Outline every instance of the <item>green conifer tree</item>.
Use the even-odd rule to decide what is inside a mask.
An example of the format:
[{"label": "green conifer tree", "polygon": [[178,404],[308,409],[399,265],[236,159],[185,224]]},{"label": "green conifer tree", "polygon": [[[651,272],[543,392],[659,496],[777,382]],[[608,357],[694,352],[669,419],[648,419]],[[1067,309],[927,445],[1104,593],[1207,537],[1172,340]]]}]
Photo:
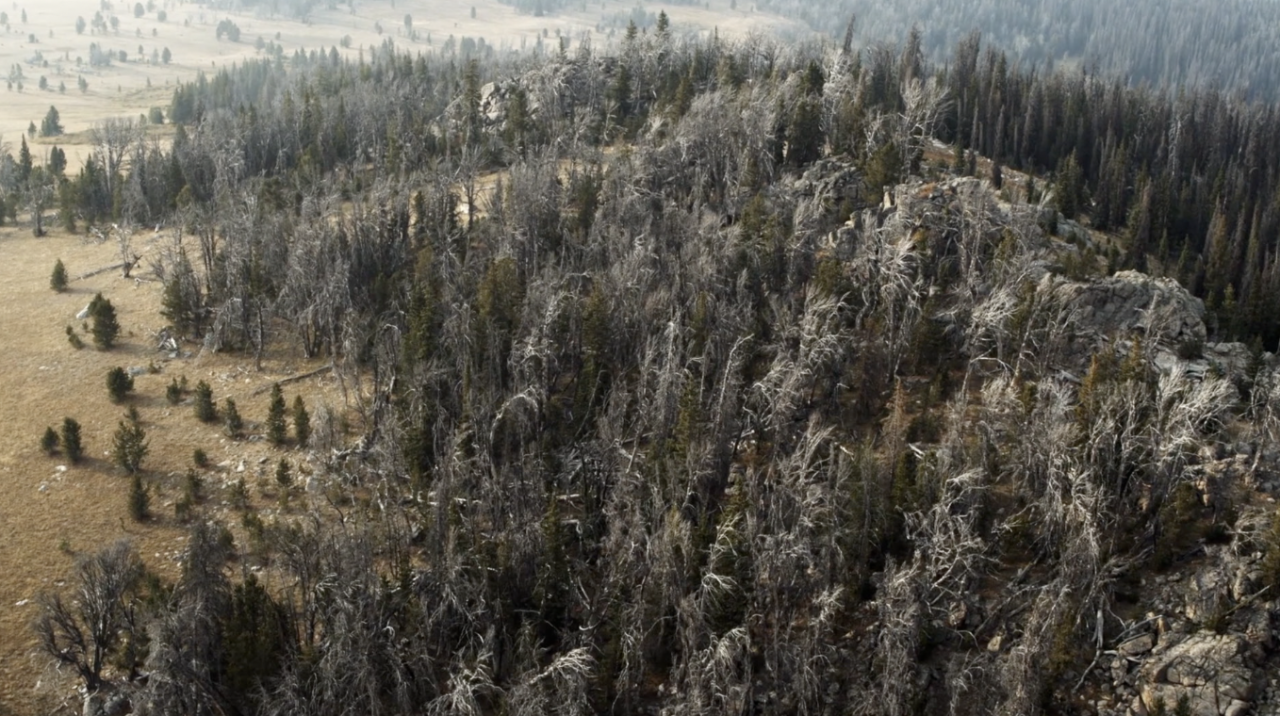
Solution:
[{"label": "green conifer tree", "polygon": [[51,427],[47,427],[41,439],[41,448],[47,455],[51,456],[57,453],[60,442],[59,434]]},{"label": "green conifer tree", "polygon": [[203,422],[209,423],[217,419],[217,412],[213,400],[211,387],[203,380],[197,383],[194,393],[194,410],[197,418]]},{"label": "green conifer tree", "polygon": [[293,403],[292,413],[295,436],[298,445],[304,447],[308,444],[311,431],[310,418],[303,399],[301,395],[297,395]]},{"label": "green conifer tree", "polygon": [[61,432],[61,439],[64,451],[69,461],[73,463],[78,463],[83,455],[83,447],[81,439],[81,428],[78,422],[68,416],[64,420]]},{"label": "green conifer tree", "polygon": [[50,280],[50,285],[51,289],[57,292],[62,292],[66,290],[68,282],[68,276],[64,265],[60,258],[55,263]]},{"label": "green conifer tree", "polygon": [[112,458],[116,464],[131,474],[136,474],[140,471],[142,463],[149,450],[145,431],[140,424],[132,420],[121,420],[118,425],[113,441]]},{"label": "green conifer tree", "polygon": [[266,423],[268,438],[272,444],[278,446],[284,444],[287,438],[286,405],[279,383],[275,383],[272,388]]},{"label": "green conifer tree", "polygon": [[95,346],[100,350],[108,350],[114,345],[120,329],[115,310],[110,301],[98,293],[90,303],[89,310],[92,321],[92,327],[91,331]]},{"label": "green conifer tree", "polygon": [[243,421],[238,411],[235,401],[231,398],[227,398],[224,402],[223,414],[226,434],[231,437],[238,437],[241,433],[243,429]]},{"label": "green conifer tree", "polygon": [[133,378],[123,367],[114,367],[108,373],[106,377],[106,381],[108,393],[111,400],[116,403],[120,403],[124,401],[128,393],[133,390],[134,384]]}]

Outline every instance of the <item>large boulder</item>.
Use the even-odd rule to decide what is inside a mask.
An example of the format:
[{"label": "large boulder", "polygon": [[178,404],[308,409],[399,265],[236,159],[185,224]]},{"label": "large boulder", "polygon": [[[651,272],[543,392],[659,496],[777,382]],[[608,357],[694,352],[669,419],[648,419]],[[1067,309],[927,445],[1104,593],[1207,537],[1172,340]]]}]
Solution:
[{"label": "large boulder", "polygon": [[1244,638],[1237,634],[1220,635],[1209,632],[1199,632],[1182,639],[1158,646],[1140,670],[1143,681],[1141,696],[1144,706],[1153,713],[1161,703],[1169,714],[1184,699],[1194,716],[1225,716],[1229,713],[1243,713],[1256,696],[1262,675],[1247,664],[1248,646]]},{"label": "large boulder", "polygon": [[1204,323],[1204,304],[1173,279],[1153,277],[1134,271],[1123,271],[1106,278],[1086,283],[1071,281],[1056,275],[1046,275],[1041,280],[1036,292],[1043,298],[1055,301],[1063,307],[1074,330],[1077,356],[1087,359],[1103,342],[1139,336],[1169,351],[1197,350],[1204,345],[1207,335]]}]

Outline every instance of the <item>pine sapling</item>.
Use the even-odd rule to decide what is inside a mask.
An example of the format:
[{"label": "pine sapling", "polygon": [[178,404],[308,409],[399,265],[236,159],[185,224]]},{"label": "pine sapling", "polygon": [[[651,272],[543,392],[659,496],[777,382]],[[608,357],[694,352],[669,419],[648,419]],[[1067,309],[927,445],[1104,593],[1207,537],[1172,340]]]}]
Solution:
[{"label": "pine sapling", "polygon": [[292,408],[295,437],[298,445],[304,447],[308,444],[311,431],[310,417],[303,399],[301,395],[295,397]]},{"label": "pine sapling", "polygon": [[241,433],[243,429],[243,421],[238,411],[235,401],[230,398],[226,398],[223,409],[225,429],[226,434],[231,437],[238,437]]},{"label": "pine sapling", "polygon": [[47,427],[41,439],[41,450],[50,456],[57,454],[60,440],[58,433],[51,427]]},{"label": "pine sapling", "polygon": [[194,393],[194,410],[197,418],[203,422],[213,422],[217,417],[217,412],[213,400],[211,387],[203,380],[197,383]]},{"label": "pine sapling", "polygon": [[287,437],[286,404],[279,383],[275,383],[272,388],[266,424],[268,438],[272,444],[278,446],[283,444]]},{"label": "pine sapling", "polygon": [[73,463],[78,463],[83,455],[83,446],[81,440],[81,429],[79,423],[70,417],[64,418],[61,434],[61,440],[65,454],[69,461]]},{"label": "pine sapling", "polygon": [[62,261],[58,258],[51,274],[50,283],[50,288],[56,292],[62,293],[66,290],[68,283],[68,276],[64,265]]}]

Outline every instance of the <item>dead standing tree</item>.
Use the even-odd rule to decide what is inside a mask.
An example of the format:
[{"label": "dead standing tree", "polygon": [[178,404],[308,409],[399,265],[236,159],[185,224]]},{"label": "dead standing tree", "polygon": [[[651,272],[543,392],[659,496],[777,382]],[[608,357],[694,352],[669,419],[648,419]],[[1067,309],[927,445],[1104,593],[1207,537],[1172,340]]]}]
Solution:
[{"label": "dead standing tree", "polygon": [[109,546],[97,554],[82,559],[76,567],[75,597],[69,603],[61,594],[45,595],[40,598],[41,614],[36,621],[35,630],[42,651],[56,662],[73,668],[83,680],[88,694],[94,694],[104,685],[103,672],[108,660],[136,628],[134,604],[129,595],[142,575],[142,565],[127,541],[120,541]]},{"label": "dead standing tree", "polygon": [[117,183],[122,180],[122,172],[131,147],[141,138],[141,128],[131,119],[111,118],[98,123],[90,130],[90,137],[94,147],[94,153],[105,172],[107,195],[113,195],[117,188]]}]

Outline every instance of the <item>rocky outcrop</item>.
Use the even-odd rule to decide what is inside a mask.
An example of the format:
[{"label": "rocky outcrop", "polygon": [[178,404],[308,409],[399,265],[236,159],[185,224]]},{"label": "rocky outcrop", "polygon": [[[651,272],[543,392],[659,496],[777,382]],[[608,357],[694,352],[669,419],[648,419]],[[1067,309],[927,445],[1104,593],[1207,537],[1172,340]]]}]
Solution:
[{"label": "rocky outcrop", "polygon": [[1069,281],[1055,275],[1045,275],[1036,291],[1043,297],[1055,300],[1065,307],[1076,331],[1078,348],[1086,355],[1090,355],[1100,342],[1111,339],[1141,336],[1170,351],[1197,351],[1206,341],[1203,302],[1172,279],[1152,277],[1135,271],[1123,271],[1106,278],[1087,283]]},{"label": "rocky outcrop", "polygon": [[1195,716],[1224,716],[1247,713],[1250,705],[1263,681],[1263,675],[1248,664],[1246,640],[1239,634],[1218,634],[1201,632],[1179,639],[1163,640],[1141,670],[1144,683],[1141,692],[1142,705],[1150,712],[1156,712],[1162,705],[1169,713],[1184,702]]},{"label": "rocky outcrop", "polygon": [[859,197],[863,190],[862,175],[853,164],[833,158],[825,158],[815,162],[801,177],[793,181],[791,190],[794,195],[802,197],[820,197],[826,199],[853,199]]}]

